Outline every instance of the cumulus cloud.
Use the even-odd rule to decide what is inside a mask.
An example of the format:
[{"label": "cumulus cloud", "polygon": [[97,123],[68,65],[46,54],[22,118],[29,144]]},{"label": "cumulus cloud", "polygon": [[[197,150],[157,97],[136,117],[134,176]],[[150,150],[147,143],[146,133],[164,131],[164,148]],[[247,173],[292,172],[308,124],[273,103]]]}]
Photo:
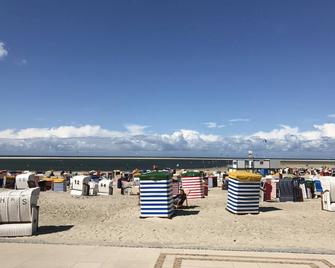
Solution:
[{"label": "cumulus cloud", "polygon": [[5,43],[4,43],[0,41],[0,59],[1,59],[8,55],[8,52],[5,47]]},{"label": "cumulus cloud", "polygon": [[11,139],[28,139],[51,138],[58,138],[62,139],[71,138],[100,137],[113,137],[122,135],[121,132],[107,130],[100,127],[101,126],[89,125],[85,125],[80,127],[70,126],[62,126],[55,128],[28,128],[19,130],[9,129],[4,130],[0,132],[0,138]]},{"label": "cumulus cloud", "polygon": [[247,118],[236,118],[235,119],[231,119],[228,121],[233,123],[236,122],[248,122],[251,120]]},{"label": "cumulus cloud", "polygon": [[224,128],[225,126],[226,125],[222,125],[215,123],[217,122],[205,122],[204,124],[209,128]]},{"label": "cumulus cloud", "polygon": [[145,129],[149,127],[144,125],[131,124],[127,124],[126,126],[125,124],[125,128],[131,133],[135,135],[139,135],[143,134]]},{"label": "cumulus cloud", "polygon": [[335,149],[335,124],[330,123],[311,126],[311,130],[302,131],[298,128],[282,125],[275,129],[268,131],[260,131],[250,135],[228,136],[205,134],[194,130],[182,129],[169,133],[158,134],[144,131],[148,126],[136,125],[126,125],[125,131],[116,131],[103,128],[97,125],[71,126],[63,126],[52,128],[45,128],[7,129],[0,131],[0,154],[20,154],[75,155],[79,154],[86,155],[129,155],[133,154],[150,155],[178,155],[185,156],[190,155],[197,156],[245,156],[248,150],[253,150],[257,157],[333,157],[332,153]]}]

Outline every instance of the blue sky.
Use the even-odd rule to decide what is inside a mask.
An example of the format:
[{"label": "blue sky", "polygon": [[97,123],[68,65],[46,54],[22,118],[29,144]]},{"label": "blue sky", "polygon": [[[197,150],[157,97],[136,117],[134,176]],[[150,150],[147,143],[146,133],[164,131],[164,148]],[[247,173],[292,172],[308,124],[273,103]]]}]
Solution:
[{"label": "blue sky", "polygon": [[[330,156],[335,136],[334,88],[335,84],[335,1],[95,1],[1,1],[0,18],[0,89],[3,113],[0,117],[0,154],[71,154],[76,151],[83,154],[220,155],[243,155],[248,146],[260,155],[287,156]],[[96,139],[102,140],[107,146],[99,146]],[[313,140],[311,147],[305,146]],[[83,141],[87,146],[80,147]]]}]

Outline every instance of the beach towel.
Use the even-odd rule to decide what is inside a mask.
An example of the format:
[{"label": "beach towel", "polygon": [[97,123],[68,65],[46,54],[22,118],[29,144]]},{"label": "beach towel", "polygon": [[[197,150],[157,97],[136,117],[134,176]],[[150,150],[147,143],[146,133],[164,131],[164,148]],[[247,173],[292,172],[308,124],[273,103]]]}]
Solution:
[{"label": "beach towel", "polygon": [[271,196],[272,192],[272,185],[270,181],[266,181],[264,184],[264,188],[263,186],[264,192],[264,201],[270,201],[272,200]]},{"label": "beach towel", "polygon": [[320,180],[314,180],[315,191],[318,195],[319,194],[323,191],[322,186]]}]

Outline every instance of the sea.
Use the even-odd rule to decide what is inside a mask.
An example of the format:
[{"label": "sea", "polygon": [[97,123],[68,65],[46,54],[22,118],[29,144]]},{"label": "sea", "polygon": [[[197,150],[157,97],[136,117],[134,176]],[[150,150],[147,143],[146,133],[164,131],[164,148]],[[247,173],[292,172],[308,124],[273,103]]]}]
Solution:
[{"label": "sea", "polygon": [[152,169],[154,166],[160,169],[168,168],[175,169],[182,169],[219,168],[226,167],[232,163],[233,160],[216,158],[193,158],[171,157],[167,158],[143,157],[49,157],[45,156],[35,157],[0,157],[0,170],[18,171],[27,170],[43,172],[49,170],[62,171],[82,171],[99,170],[103,171],[120,170],[133,170],[136,168],[143,170]]}]

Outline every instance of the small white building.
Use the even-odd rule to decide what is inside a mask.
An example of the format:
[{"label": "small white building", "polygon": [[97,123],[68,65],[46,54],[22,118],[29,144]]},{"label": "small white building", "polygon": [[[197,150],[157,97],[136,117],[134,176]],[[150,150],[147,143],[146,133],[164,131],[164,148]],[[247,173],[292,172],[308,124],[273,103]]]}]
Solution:
[{"label": "small white building", "polygon": [[278,169],[281,167],[281,163],[280,160],[274,159],[236,159],[234,160],[233,160],[231,168],[236,169]]},{"label": "small white building", "polygon": [[270,169],[270,160],[265,160],[265,159],[263,160],[253,160],[253,168],[258,169]]}]

